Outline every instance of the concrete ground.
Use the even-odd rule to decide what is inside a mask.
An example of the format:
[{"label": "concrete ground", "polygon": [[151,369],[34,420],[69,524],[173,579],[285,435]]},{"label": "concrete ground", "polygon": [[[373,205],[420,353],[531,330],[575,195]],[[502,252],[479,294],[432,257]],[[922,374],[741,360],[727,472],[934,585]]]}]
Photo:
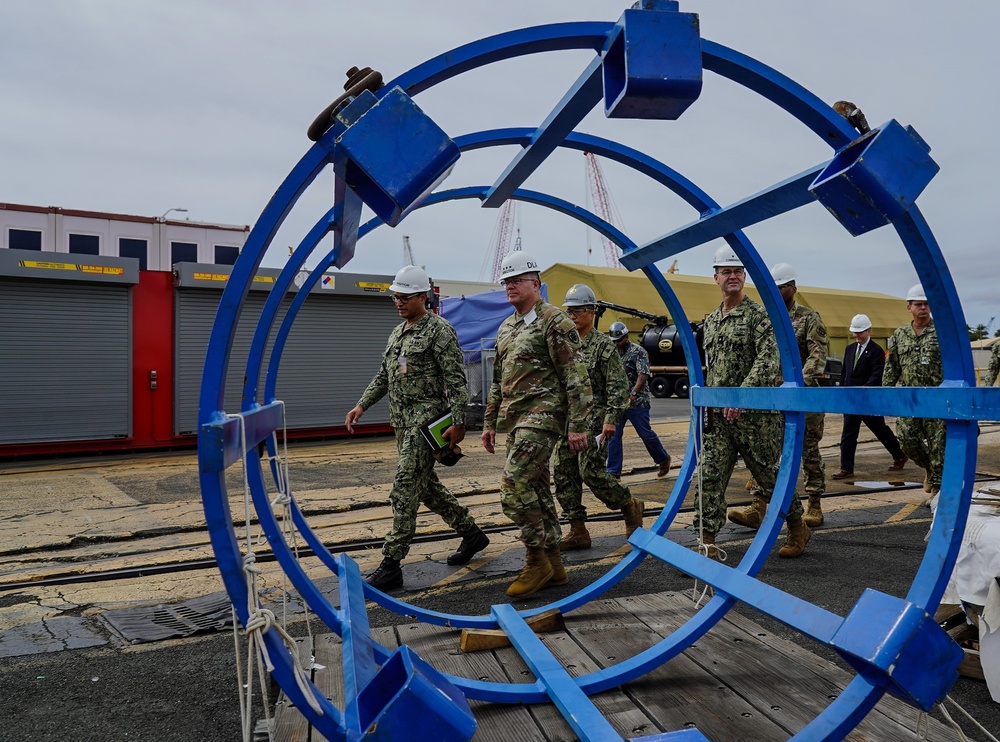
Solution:
[{"label": "concrete ground", "polygon": [[[207,539],[193,452],[5,463],[0,471],[0,693],[6,713],[0,739],[241,739],[232,635],[211,632],[132,645],[117,618],[138,607],[177,604],[219,593],[223,588]],[[890,483],[886,451],[863,428],[855,478],[836,482],[828,477],[839,468],[840,416],[828,416],[823,448],[828,478],[827,519],[800,560],[769,560],[759,579],[845,616],[865,586],[904,597],[921,558],[931,514],[923,505],[922,472],[911,463]],[[506,599],[503,591],[519,570],[523,553],[496,500],[502,457],[486,455],[472,431],[457,467],[438,472],[490,533],[491,545],[466,568],[447,567],[444,560],[458,542],[436,515],[422,513],[418,527],[421,537],[404,564],[403,599],[445,611],[477,614]],[[290,451],[290,477],[296,498],[313,528],[333,550],[348,550],[366,573],[380,561],[379,545],[392,517],[386,499],[396,463],[392,440],[383,437],[296,444]],[[588,494],[595,548],[567,556],[572,584],[541,594],[544,603],[594,580],[621,557],[623,540],[620,519],[600,520],[606,510]],[[646,503],[648,525],[675,483],[674,476],[656,481],[652,462],[632,430],[626,432],[626,482]],[[654,426],[679,466],[689,430],[686,401],[654,400]],[[617,595],[685,588],[691,582],[667,565],[649,560],[614,591]],[[995,734],[1000,734],[1000,706],[992,703],[982,682],[962,679],[951,693]],[[268,604],[299,617],[301,608],[275,564],[262,562],[262,592]],[[982,477],[1000,478],[1000,424],[983,424],[977,470]],[[731,561],[740,558],[753,533],[731,524],[719,535]],[[694,544],[690,513],[681,513],[669,535],[680,543]],[[233,517],[243,515],[242,477],[231,471],[229,487]],[[747,499],[745,471],[740,466],[729,489],[730,502]],[[303,568],[318,585],[331,578],[317,559],[305,559]],[[410,621],[375,608],[372,624]],[[302,619],[292,622],[292,633],[305,631]],[[768,626],[788,637],[795,634],[781,626]]]}]

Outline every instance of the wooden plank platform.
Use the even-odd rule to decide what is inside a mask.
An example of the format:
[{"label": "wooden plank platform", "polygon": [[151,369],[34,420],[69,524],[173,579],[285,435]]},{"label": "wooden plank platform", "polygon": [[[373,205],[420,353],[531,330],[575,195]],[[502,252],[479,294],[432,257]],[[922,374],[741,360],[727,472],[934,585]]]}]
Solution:
[{"label": "wooden plank platform", "polygon": [[[590,697],[595,705],[624,739],[695,726],[711,740],[786,740],[819,714],[853,677],[850,672],[800,646],[776,636],[732,610],[709,633],[675,659],[631,684]],[[696,611],[688,594],[671,592],[614,599],[599,599],[565,616],[565,630],[539,635],[544,643],[574,677],[611,666],[645,649],[684,623]],[[408,624],[371,630],[374,639],[391,649],[404,643],[441,671],[465,677],[506,682],[528,682],[534,678],[512,646],[467,653],[459,650],[461,631],[423,624]],[[560,742],[578,739],[553,704],[509,705],[470,701],[478,723],[475,742],[520,741]],[[920,738],[916,732],[919,710],[886,695],[846,740],[923,740],[946,742],[954,739],[954,732],[934,719],[923,719]],[[315,637],[317,663],[326,667],[313,673],[316,684],[338,707],[343,708],[339,637],[328,634]],[[282,742],[321,742],[321,738],[282,695],[275,709],[273,739]],[[299,649],[308,667],[309,648],[303,639]]]}]

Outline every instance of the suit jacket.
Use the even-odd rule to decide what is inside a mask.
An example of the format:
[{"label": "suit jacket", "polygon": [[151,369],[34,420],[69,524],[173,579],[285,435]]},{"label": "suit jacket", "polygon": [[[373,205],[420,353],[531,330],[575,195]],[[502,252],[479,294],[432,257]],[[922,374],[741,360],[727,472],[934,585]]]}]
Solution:
[{"label": "suit jacket", "polygon": [[860,359],[855,360],[858,343],[852,343],[846,348],[841,386],[882,386],[882,380],[885,363],[885,354],[884,349],[872,340],[869,341]]}]

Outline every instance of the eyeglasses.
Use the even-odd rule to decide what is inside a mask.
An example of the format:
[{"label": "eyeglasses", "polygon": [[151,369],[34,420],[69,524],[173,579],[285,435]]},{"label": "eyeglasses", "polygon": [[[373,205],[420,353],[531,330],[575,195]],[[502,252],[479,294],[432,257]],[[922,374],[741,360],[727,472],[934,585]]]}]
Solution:
[{"label": "eyeglasses", "polygon": [[717,274],[724,276],[728,276],[732,275],[741,276],[745,274],[745,269],[742,267],[738,267],[736,268],[727,268],[717,269]]},{"label": "eyeglasses", "polygon": [[581,314],[590,313],[595,311],[593,307],[589,306],[579,306],[577,307],[573,307],[567,308],[566,312],[570,316],[577,316]]},{"label": "eyeglasses", "polygon": [[521,276],[508,279],[505,279],[500,282],[503,287],[511,285],[515,285],[527,281],[534,281],[535,279],[531,277]]},{"label": "eyeglasses", "polygon": [[390,297],[393,303],[399,303],[403,304],[408,302],[420,294],[413,294],[407,295],[399,294],[395,294]]}]

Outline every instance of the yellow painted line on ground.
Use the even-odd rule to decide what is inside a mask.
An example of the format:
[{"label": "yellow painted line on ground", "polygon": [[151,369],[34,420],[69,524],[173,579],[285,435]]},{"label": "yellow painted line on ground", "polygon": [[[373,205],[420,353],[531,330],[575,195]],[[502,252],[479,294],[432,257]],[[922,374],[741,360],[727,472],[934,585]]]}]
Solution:
[{"label": "yellow painted line on ground", "polygon": [[898,522],[907,518],[919,508],[922,507],[923,503],[919,501],[914,501],[905,504],[900,510],[900,511],[886,519],[886,523]]}]

